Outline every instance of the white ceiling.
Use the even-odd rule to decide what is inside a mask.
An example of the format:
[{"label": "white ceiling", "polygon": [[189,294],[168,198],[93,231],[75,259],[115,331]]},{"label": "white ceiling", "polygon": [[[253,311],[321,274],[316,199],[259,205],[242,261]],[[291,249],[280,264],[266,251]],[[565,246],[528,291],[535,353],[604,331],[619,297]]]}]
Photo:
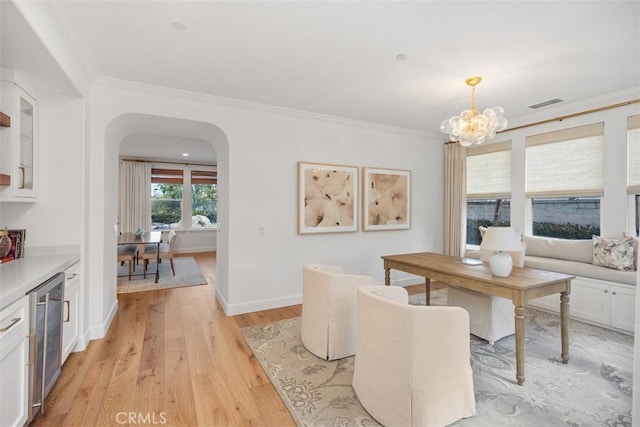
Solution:
[{"label": "white ceiling", "polygon": [[[66,25],[62,29],[75,46],[82,46],[94,65],[98,75],[225,97],[436,133],[443,120],[469,107],[471,92],[463,81],[470,75],[481,75],[484,79],[476,90],[478,109],[501,105],[511,123],[533,111],[527,106],[557,97],[568,103],[640,86],[640,2],[634,1],[463,1],[203,1],[151,0],[145,1],[47,0],[50,10],[64,8],[76,23],[76,29]],[[174,28],[174,22],[185,26],[183,31]],[[398,54],[407,55],[405,60],[395,59]]]}]

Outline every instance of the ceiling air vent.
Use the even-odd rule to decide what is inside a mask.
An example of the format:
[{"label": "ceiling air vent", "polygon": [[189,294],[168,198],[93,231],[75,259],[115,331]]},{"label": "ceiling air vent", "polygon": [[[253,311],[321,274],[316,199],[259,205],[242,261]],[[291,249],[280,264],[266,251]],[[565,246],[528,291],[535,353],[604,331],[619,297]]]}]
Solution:
[{"label": "ceiling air vent", "polygon": [[564,100],[557,98],[549,100],[545,101],[536,104],[530,105],[527,107],[532,109],[536,109],[548,106],[554,104],[562,102]]}]

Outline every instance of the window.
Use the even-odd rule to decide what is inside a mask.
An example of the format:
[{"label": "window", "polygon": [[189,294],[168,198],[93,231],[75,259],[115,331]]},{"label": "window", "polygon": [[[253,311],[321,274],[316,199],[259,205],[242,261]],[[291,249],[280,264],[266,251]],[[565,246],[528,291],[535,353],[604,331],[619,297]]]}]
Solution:
[{"label": "window", "polygon": [[635,202],[635,227],[636,235],[640,235],[640,115],[636,115],[628,118],[628,170],[627,192]]},{"label": "window", "polygon": [[214,228],[217,221],[217,171],[207,171],[191,170],[191,176],[192,198],[192,228]]},{"label": "window", "polygon": [[217,221],[217,173],[214,166],[204,166],[178,165],[173,168],[152,168],[151,187],[151,200],[152,224],[154,229],[212,229],[216,227]]},{"label": "window", "polygon": [[176,169],[158,169],[152,168],[151,183],[151,213],[153,229],[179,228],[182,215],[183,177],[183,171]]},{"label": "window", "polygon": [[600,235],[600,198],[603,193],[603,140],[604,126],[602,122],[594,124],[531,136],[526,138],[526,195],[531,201],[531,226],[533,235],[573,239],[590,239],[592,235]]},{"label": "window", "polygon": [[510,141],[500,142],[467,148],[466,168],[467,182],[467,244],[474,245],[479,245],[481,241],[479,226],[500,225],[510,225],[511,170],[511,146]]}]

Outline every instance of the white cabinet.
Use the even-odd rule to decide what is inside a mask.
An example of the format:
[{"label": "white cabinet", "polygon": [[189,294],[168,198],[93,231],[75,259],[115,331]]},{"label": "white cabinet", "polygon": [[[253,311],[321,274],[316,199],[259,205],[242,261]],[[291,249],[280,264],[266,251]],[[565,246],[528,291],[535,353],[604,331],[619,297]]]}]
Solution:
[{"label": "white cabinet", "polygon": [[631,331],[635,330],[635,287],[611,286],[611,326],[620,329]]},{"label": "white cabinet", "polygon": [[0,83],[0,91],[2,95],[0,102],[0,111],[10,117],[10,127],[3,127],[0,132],[0,201],[28,201],[33,202],[37,196],[37,155],[38,151],[37,122],[37,102],[16,80],[16,73],[3,68]]},{"label": "white cabinet", "polygon": [[[633,332],[635,323],[635,287],[628,285],[581,277],[576,277],[572,282],[570,300],[570,313],[571,317],[604,326]],[[531,306],[558,313],[560,301],[558,294],[536,299],[528,302]]]},{"label": "white cabinet", "polygon": [[29,331],[29,310],[28,297],[26,296],[0,312],[0,426],[23,426],[28,417],[28,377],[29,345],[28,337]]},{"label": "white cabinet", "polygon": [[62,346],[62,363],[64,363],[68,356],[74,349],[78,341],[79,335],[79,317],[80,313],[79,302],[80,283],[79,268],[79,263],[77,263],[65,270],[65,288],[64,292]]}]

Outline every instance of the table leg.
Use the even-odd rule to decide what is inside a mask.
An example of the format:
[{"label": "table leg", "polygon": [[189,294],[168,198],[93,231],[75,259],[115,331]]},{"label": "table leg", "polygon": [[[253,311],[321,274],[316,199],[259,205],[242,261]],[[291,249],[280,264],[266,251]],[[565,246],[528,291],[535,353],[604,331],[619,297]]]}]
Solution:
[{"label": "table leg", "polygon": [[522,385],[525,379],[524,372],[524,307],[520,305],[521,306],[515,306],[515,332],[516,366],[516,377],[518,385]]},{"label": "table leg", "polygon": [[560,306],[561,316],[561,332],[562,354],[562,362],[566,365],[569,361],[569,296],[569,292],[562,292],[560,298],[561,302]]},{"label": "table leg", "polygon": [[390,286],[390,268],[386,267],[385,268],[385,284],[386,286]]},{"label": "table leg", "polygon": [[426,298],[425,305],[430,305],[430,278],[426,277],[425,280],[426,294]]},{"label": "table leg", "polygon": [[157,260],[156,264],[157,268],[156,267],[155,283],[158,283],[159,279],[159,270],[160,258],[159,254],[160,248],[160,243],[158,243],[157,250]]}]

